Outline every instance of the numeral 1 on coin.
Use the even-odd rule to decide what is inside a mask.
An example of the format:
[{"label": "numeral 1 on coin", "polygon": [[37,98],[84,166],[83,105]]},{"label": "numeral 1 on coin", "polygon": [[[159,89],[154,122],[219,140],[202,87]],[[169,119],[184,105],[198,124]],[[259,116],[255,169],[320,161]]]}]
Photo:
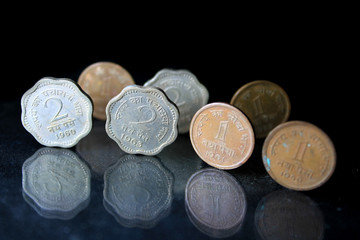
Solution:
[{"label": "numeral 1 on coin", "polygon": [[215,137],[215,138],[220,140],[223,141],[225,140],[225,136],[227,131],[228,125],[228,121],[220,121],[220,123],[218,131],[216,136]]},{"label": "numeral 1 on coin", "polygon": [[304,155],[306,151],[308,142],[300,142],[297,149],[296,153],[294,157],[294,161],[295,160],[302,162],[303,162]]},{"label": "numeral 1 on coin", "polygon": [[263,113],[263,110],[261,102],[260,96],[258,96],[254,98],[253,101],[254,105],[255,113],[256,116]]}]

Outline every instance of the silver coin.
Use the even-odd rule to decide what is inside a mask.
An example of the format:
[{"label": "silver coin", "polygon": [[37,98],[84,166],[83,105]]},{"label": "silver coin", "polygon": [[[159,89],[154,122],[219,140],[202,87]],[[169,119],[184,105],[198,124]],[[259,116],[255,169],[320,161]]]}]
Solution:
[{"label": "silver coin", "polygon": [[188,181],[185,191],[185,205],[190,219],[199,230],[212,237],[229,237],[239,231],[243,223],[245,216],[247,203],[246,202],[245,194],[242,188],[235,178],[228,173],[217,169],[208,168],[199,171],[192,175]]},{"label": "silver coin", "polygon": [[155,88],[132,85],[123,89],[121,93],[110,100],[106,108],[107,119],[105,128],[107,133],[120,147],[124,151],[131,154],[155,155],[161,151],[164,147],[172,143],[177,138],[177,125],[179,117],[178,108],[167,99],[167,95],[160,90]]},{"label": "silver coin", "polygon": [[69,79],[45,77],[41,79],[30,89],[23,95],[21,101],[22,113],[21,117],[22,123],[26,130],[31,133],[40,144],[47,146],[54,146],[68,148],[73,146],[82,138],[90,132],[92,125],[92,114],[93,108],[91,100],[82,92],[75,82]]},{"label": "silver coin", "polygon": [[209,95],[208,91],[205,86],[201,84],[198,80],[195,75],[190,72],[186,70],[177,70],[163,69],[158,72],[155,76],[144,84],[144,86],[149,86],[158,87],[162,89],[172,101],[176,104],[179,109],[180,114],[179,123],[179,133],[185,133],[189,131],[190,123],[192,118],[197,111],[208,102]]},{"label": "silver coin", "polygon": [[40,148],[35,154],[25,161],[22,167],[22,185],[24,193],[34,201],[38,207],[44,210],[52,212],[70,212],[77,208],[89,199],[90,193],[90,169],[81,161],[77,155],[70,150],[55,148]]},{"label": "silver coin", "polygon": [[114,215],[116,215],[116,219],[123,225],[131,227],[135,226],[145,228],[153,226],[169,212],[173,198],[173,178],[171,174],[161,163],[158,159],[154,157],[134,155],[127,155],[122,157],[119,161],[105,172],[104,177],[104,202],[108,205],[107,209]]}]

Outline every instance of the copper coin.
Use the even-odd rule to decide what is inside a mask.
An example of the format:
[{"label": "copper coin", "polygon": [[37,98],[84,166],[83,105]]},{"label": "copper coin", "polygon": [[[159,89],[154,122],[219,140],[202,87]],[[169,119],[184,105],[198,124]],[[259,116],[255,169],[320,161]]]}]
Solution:
[{"label": "copper coin", "polygon": [[135,84],[132,77],[124,68],[117,64],[110,62],[97,62],[87,67],[81,74],[78,80],[78,83],[85,92],[92,98],[94,105],[94,109],[93,116],[98,119],[102,120],[106,120],[106,113],[105,111],[108,101],[121,92],[124,87]]},{"label": "copper coin", "polygon": [[271,131],[265,140],[262,151],[263,162],[267,171],[272,178],[281,185],[287,188],[295,190],[310,190],[318,187],[325,183],[331,176],[335,168],[336,160],[336,154],[334,146],[329,137],[320,129],[314,125],[306,122],[298,121],[291,121],[279,125]]},{"label": "copper coin", "polygon": [[201,159],[211,166],[221,169],[233,169],[238,167],[245,163],[252,154],[255,142],[253,129],[247,117],[238,109],[226,103],[212,103],[206,105],[197,111],[192,120],[190,127],[190,138],[194,149]]},{"label": "copper coin", "polygon": [[257,80],[246,84],[239,89],[237,91],[232,98],[230,104],[231,104],[237,107],[246,114],[253,126],[257,138],[264,138],[275,127],[281,123],[287,121],[290,113],[290,101],[285,91],[279,86],[273,82],[262,80]]}]

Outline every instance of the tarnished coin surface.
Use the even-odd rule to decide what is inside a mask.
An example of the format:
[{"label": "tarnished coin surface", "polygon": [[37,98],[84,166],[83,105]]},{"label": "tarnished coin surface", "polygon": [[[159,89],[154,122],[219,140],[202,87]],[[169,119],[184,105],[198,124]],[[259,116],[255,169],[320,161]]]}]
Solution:
[{"label": "tarnished coin surface", "polygon": [[255,226],[260,239],[267,240],[287,240],[292,239],[307,240],[311,239],[316,240],[322,240],[324,237],[325,225],[322,213],[316,204],[308,197],[301,193],[287,190],[279,190],[274,192],[273,192],[263,198],[258,205],[255,212]]},{"label": "tarnished coin surface", "polygon": [[272,129],[281,123],[287,121],[290,113],[290,101],[288,96],[282,88],[273,82],[262,80],[258,80],[250,82],[239,88],[232,98],[230,104],[231,104],[237,107],[246,114],[253,126],[256,138],[265,138]]},{"label": "tarnished coin surface", "polygon": [[189,131],[190,123],[192,118],[196,111],[206,104],[207,104],[209,96],[208,90],[198,80],[195,75],[190,72],[186,70],[177,70],[163,69],[158,72],[155,76],[144,84],[144,86],[149,86],[158,87],[162,89],[167,95],[177,106],[179,108],[180,116],[178,125],[179,129],[179,133],[185,133]]},{"label": "tarnished coin surface", "polygon": [[191,142],[195,150],[202,160],[214,167],[221,169],[233,169],[238,167],[245,163],[251,156],[255,143],[254,133],[251,124],[244,114],[238,109],[226,103],[212,103],[206,105],[196,112],[192,120],[190,127],[190,136]]},{"label": "tarnished coin surface", "polygon": [[158,89],[150,87],[145,87],[133,85],[127,87],[117,96],[111,99],[106,109],[107,114],[106,129],[107,133],[120,147],[124,151],[131,154],[155,155],[161,151],[164,147],[172,143],[176,138],[178,133],[177,126],[179,115],[178,110],[175,105],[168,100],[166,94]]},{"label": "tarnished coin surface", "polygon": [[247,206],[245,194],[242,188],[235,178],[228,173],[221,170],[210,168],[198,171],[190,177],[186,186],[185,193],[185,201],[186,209],[190,219],[199,230],[212,237],[228,237],[236,233],[241,228],[246,212]]},{"label": "tarnished coin surface", "polygon": [[41,148],[31,157],[25,161],[22,167],[22,184],[23,190],[36,204],[40,208],[46,211],[51,211],[54,213],[63,213],[70,212],[76,209],[89,199],[90,193],[90,169],[81,161],[77,155],[70,150],[55,148]]},{"label": "tarnished coin surface", "polygon": [[133,79],[129,72],[119,65],[115,63],[109,62],[97,62],[87,67],[81,74],[78,79],[78,83],[85,92],[92,98],[94,105],[94,109],[93,116],[98,119],[102,120],[106,120],[106,113],[105,111],[107,103],[115,96],[121,92],[124,87],[135,84]]},{"label": "tarnished coin surface", "polygon": [[301,121],[289,121],[278,126],[271,131],[265,140],[262,151],[262,156],[264,165],[267,171],[272,178],[281,185],[290,189],[297,190],[310,190],[318,187],[325,183],[331,176],[334,171],[336,162],[336,154],[334,146],[329,137],[320,129],[313,124]]},{"label": "tarnished coin surface", "polygon": [[108,205],[107,210],[111,211],[111,214],[116,215],[116,219],[124,226],[132,227],[151,228],[161,219],[166,216],[170,209],[173,198],[173,177],[170,172],[166,169],[156,157],[133,155],[125,155],[118,162],[107,170],[104,175],[104,202]]},{"label": "tarnished coin surface", "polygon": [[54,146],[68,148],[74,146],[80,139],[84,137],[90,132],[92,125],[92,111],[93,109],[91,100],[82,92],[75,82],[69,79],[45,77],[41,79],[30,89],[23,95],[21,101],[22,113],[21,117],[22,123],[26,130],[30,132],[39,143],[46,146]]}]

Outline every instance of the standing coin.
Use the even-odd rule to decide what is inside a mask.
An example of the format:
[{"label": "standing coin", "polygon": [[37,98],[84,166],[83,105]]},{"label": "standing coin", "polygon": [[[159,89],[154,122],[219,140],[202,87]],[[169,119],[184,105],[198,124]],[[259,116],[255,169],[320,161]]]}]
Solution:
[{"label": "standing coin", "polygon": [[250,121],[253,125],[256,137],[259,138],[265,138],[272,129],[281,123],[287,121],[290,113],[290,102],[287,94],[282,88],[273,82],[262,80],[258,80],[246,84],[239,89],[237,91],[232,98],[230,104],[231,104],[237,107],[246,114]]},{"label": "standing coin", "polygon": [[221,169],[233,169],[238,167],[245,163],[252,154],[255,142],[252,126],[244,114],[238,109],[226,103],[212,103],[204,106],[194,115],[190,127],[190,138],[193,146],[199,157],[211,166]]},{"label": "standing coin", "polygon": [[150,87],[143,87],[134,85],[127,87],[117,96],[111,99],[106,109],[107,117],[106,126],[105,126],[107,133],[120,147],[124,151],[131,154],[156,155],[166,146],[172,143],[177,138],[177,126],[179,115],[178,110],[175,105],[168,100],[166,94],[158,89]]},{"label": "standing coin", "polygon": [[80,139],[84,137],[90,132],[92,125],[92,111],[93,109],[91,101],[80,89],[75,82],[69,79],[45,77],[41,79],[30,89],[23,95],[21,101],[22,113],[21,117],[22,123],[26,130],[30,132],[39,143],[46,146],[54,146],[68,148],[74,146]]},{"label": "standing coin", "polygon": [[281,185],[290,189],[297,190],[310,190],[318,187],[325,183],[330,177],[335,169],[336,159],[336,153],[333,144],[328,136],[319,128],[309,123],[300,121],[291,121],[279,125],[271,131],[265,140],[262,151],[263,162],[267,171],[272,178]]},{"label": "standing coin", "polygon": [[188,132],[191,120],[196,111],[206,104],[208,102],[209,94],[207,90],[197,79],[192,73],[186,70],[178,70],[176,71],[167,69],[163,69],[156,74],[153,78],[145,83],[144,86],[149,86],[158,87],[162,89],[172,101],[176,104],[179,109],[180,114],[179,123],[179,133],[184,133]]},{"label": "standing coin", "polygon": [[97,62],[87,67],[81,74],[78,80],[78,83],[82,88],[92,99],[94,103],[94,111],[93,116],[101,120],[106,120],[106,115],[105,110],[106,106],[110,99],[120,93],[123,88],[129,85],[133,85],[134,81],[132,77],[124,68],[117,64],[110,62]]}]

